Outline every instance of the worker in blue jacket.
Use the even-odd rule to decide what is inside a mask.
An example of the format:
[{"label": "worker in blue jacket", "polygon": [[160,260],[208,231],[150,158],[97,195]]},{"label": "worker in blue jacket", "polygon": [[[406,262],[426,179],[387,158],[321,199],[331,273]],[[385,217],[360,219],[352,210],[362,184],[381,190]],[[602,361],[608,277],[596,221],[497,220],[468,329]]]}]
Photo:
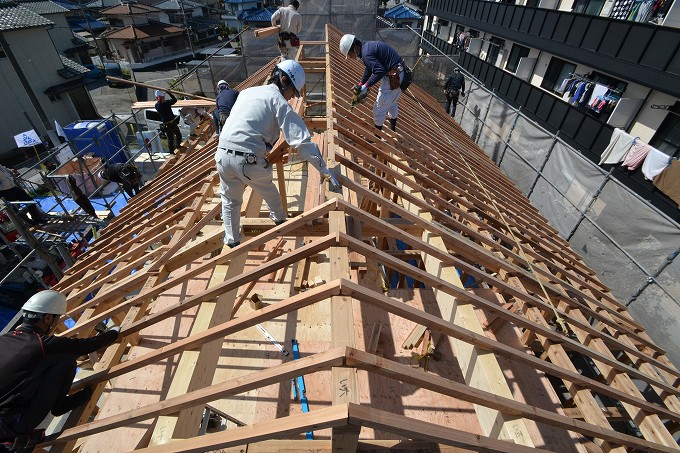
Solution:
[{"label": "worker in blue jacket", "polygon": [[54,416],[61,415],[88,402],[94,391],[89,387],[67,396],[76,373],[76,357],[91,353],[116,341],[120,329],[116,327],[92,338],[72,338],[49,335],[58,322],[60,317],[66,313],[66,297],[57,291],[47,290],[33,295],[23,306],[23,323],[12,332],[0,336],[0,404],[0,452],[30,452],[35,444],[41,441],[42,431],[34,431],[50,411]]},{"label": "worker in blue jacket", "polygon": [[376,128],[381,130],[387,115],[390,119],[391,129],[395,132],[398,115],[398,100],[402,91],[406,90],[412,81],[412,73],[396,50],[384,42],[378,41],[368,41],[363,43],[351,34],[346,34],[341,39],[339,45],[340,51],[346,58],[361,59],[365,65],[365,71],[360,83],[361,96],[366,96],[368,89],[378,82],[382,80],[373,109],[373,117]]}]

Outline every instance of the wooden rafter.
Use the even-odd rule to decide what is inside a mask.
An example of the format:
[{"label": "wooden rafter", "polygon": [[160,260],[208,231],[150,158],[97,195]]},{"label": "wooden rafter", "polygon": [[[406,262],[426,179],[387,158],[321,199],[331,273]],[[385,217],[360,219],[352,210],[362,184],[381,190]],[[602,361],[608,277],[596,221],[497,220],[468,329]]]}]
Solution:
[{"label": "wooden rafter", "polygon": [[[204,451],[219,448],[267,452],[320,448],[341,451],[407,446],[427,451],[598,451],[678,451],[674,435],[680,424],[680,373],[594,273],[450,117],[416,84],[400,97],[398,132],[373,130],[371,101],[350,108],[351,87],[363,70],[360,62],[343,58],[337,50],[341,32],[328,25],[326,42],[304,42],[298,53],[299,61],[326,86],[325,117],[307,117],[303,98],[291,103],[312,127],[325,129],[313,137],[343,184],[342,193],[330,192],[315,170],[307,171],[281,137],[270,154],[280,191],[293,218],[278,226],[269,220],[261,198],[246,189],[242,222],[244,242],[232,249],[223,247],[219,182],[213,162],[217,139],[208,123],[170,159],[56,287],[67,294],[72,328],[61,327],[61,336],[89,336],[97,324],[111,317],[122,324],[121,339],[93,363],[85,365],[72,390],[93,386],[95,395],[86,407],[69,415],[64,432],[50,441],[51,451],[128,451]],[[225,430],[198,436],[204,407],[229,415]],[[298,339],[302,358],[285,357],[255,326],[265,326],[279,344]],[[290,381],[304,374],[310,413],[290,397]],[[237,88],[264,84],[273,61]],[[307,58],[305,48],[324,45],[326,58]],[[240,303],[257,292],[259,304]],[[305,431],[314,431],[315,440],[303,441]]]}]

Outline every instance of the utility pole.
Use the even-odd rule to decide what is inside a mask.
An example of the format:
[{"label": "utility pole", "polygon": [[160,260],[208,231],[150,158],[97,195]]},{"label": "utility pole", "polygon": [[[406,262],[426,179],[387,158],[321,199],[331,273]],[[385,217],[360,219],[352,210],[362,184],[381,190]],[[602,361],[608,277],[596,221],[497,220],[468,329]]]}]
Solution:
[{"label": "utility pole", "polygon": [[182,15],[185,28],[186,29],[192,54],[192,58],[195,58],[195,53],[193,45],[193,42],[190,29],[187,21],[184,6],[184,2],[183,0],[179,0],[180,7]]}]

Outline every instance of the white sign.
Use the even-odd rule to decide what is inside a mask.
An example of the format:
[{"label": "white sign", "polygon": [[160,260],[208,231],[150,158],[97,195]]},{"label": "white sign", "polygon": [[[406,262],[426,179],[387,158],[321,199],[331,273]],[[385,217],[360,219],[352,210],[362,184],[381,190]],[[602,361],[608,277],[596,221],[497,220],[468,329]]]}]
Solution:
[{"label": "white sign", "polygon": [[18,147],[29,147],[41,144],[42,143],[37,133],[34,130],[30,130],[14,136],[15,141]]}]

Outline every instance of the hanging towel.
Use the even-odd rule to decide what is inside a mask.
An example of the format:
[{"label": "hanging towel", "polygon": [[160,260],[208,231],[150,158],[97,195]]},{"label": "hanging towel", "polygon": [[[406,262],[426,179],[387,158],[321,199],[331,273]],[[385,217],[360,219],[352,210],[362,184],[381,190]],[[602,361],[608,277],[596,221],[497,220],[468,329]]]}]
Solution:
[{"label": "hanging towel", "polygon": [[608,87],[598,83],[599,84],[596,84],[594,89],[588,101],[588,105],[592,105],[594,101],[598,98],[603,96],[609,91]]},{"label": "hanging towel", "polygon": [[638,139],[635,140],[624,160],[622,165],[630,170],[635,170],[642,164],[650,150],[651,146],[645,143]]},{"label": "hanging towel", "polygon": [[642,168],[642,172],[646,179],[652,180],[664,170],[669,164],[670,156],[654,148],[651,148],[644,161]]},{"label": "hanging towel", "polygon": [[653,182],[656,187],[672,199],[680,206],[680,162],[676,159],[672,159],[670,165],[657,176],[654,178]]},{"label": "hanging towel", "polygon": [[636,137],[631,136],[621,129],[615,128],[609,144],[602,154],[599,165],[608,164],[617,164],[623,160],[631,147]]}]

